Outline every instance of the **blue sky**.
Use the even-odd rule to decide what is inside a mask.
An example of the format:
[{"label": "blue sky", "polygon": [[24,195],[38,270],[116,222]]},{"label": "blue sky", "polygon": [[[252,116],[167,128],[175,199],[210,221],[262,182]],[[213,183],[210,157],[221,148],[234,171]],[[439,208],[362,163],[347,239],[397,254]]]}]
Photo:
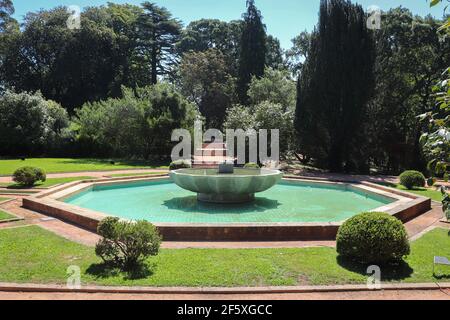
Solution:
[{"label": "blue sky", "polygon": [[[317,22],[319,4],[319,0],[256,0],[256,4],[262,13],[269,33],[279,38],[284,48],[289,48],[291,44],[291,39],[304,30],[311,30]],[[152,0],[156,3],[169,9],[174,16],[182,20],[184,24],[203,18],[214,18],[226,21],[240,18],[245,9],[246,0]],[[62,5],[77,5],[81,7],[102,5],[107,4],[108,0],[13,0],[16,11],[15,17],[19,20],[29,11],[34,11],[42,8],[47,9]],[[351,0],[360,4],[365,8],[375,5],[384,10],[401,5],[410,9],[416,14],[425,15],[430,13],[441,18],[443,11],[443,5],[430,9],[428,0]],[[121,3],[140,4],[144,0],[112,0],[108,2]]]}]

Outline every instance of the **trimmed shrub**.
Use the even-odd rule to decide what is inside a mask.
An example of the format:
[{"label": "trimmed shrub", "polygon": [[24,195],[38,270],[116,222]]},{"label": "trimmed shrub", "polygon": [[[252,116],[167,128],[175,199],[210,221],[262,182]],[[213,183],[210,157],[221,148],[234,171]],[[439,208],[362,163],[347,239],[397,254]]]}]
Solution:
[{"label": "trimmed shrub", "polygon": [[436,182],[437,181],[436,178],[431,178],[433,177],[427,179],[427,185],[430,187],[432,187]]},{"label": "trimmed shrub", "polygon": [[337,252],[343,257],[351,259],[363,264],[384,264],[394,262],[399,262],[410,253],[410,247],[407,234],[402,222],[386,213],[374,212],[369,212],[357,215],[346,221],[339,229],[337,237]]},{"label": "trimmed shrub", "polygon": [[123,221],[116,217],[109,217],[100,222],[97,231],[102,238],[96,245],[95,252],[98,256],[102,258],[105,263],[112,264],[119,267],[123,270],[130,270],[143,264],[146,258],[157,255],[159,251],[161,240],[161,236],[154,225],[146,221],[129,222]]},{"label": "trimmed shrub", "polygon": [[46,175],[44,171],[42,169],[34,167],[22,167],[18,169],[13,173],[13,181],[21,185],[30,187],[34,185],[37,181],[45,182],[46,180]]},{"label": "trimmed shrub", "polygon": [[449,182],[449,178],[450,178],[448,173],[445,173],[443,177],[444,181],[445,182]]},{"label": "trimmed shrub", "polygon": [[171,162],[171,163],[169,167],[170,170],[175,170],[187,168],[191,168],[191,162],[188,160],[178,160]]},{"label": "trimmed shrub", "polygon": [[424,175],[420,172],[411,170],[403,172],[400,176],[400,183],[405,187],[410,190],[416,187],[424,187],[425,185],[425,179]]},{"label": "trimmed shrub", "polygon": [[254,163],[248,163],[244,165],[244,168],[249,169],[260,169],[260,166],[258,164]]}]

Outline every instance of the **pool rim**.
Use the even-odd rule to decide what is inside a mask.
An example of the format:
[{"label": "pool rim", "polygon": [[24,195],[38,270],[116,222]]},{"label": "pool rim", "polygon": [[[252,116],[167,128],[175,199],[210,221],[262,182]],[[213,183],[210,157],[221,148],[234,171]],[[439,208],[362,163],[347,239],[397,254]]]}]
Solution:
[{"label": "pool rim", "polygon": [[[312,240],[335,240],[338,228],[347,220],[337,222],[315,222],[293,223],[288,222],[252,223],[154,223],[162,235],[165,241],[289,241]],[[23,199],[23,206],[28,209],[43,213],[47,215],[55,217],[96,233],[98,224],[101,220],[112,215],[84,208],[63,202],[60,200],[97,185],[120,184],[134,182],[165,180],[169,178],[167,174],[155,176],[147,176],[77,181],[52,188]],[[336,180],[332,181],[318,178],[291,176],[285,176],[282,181],[300,181],[324,184],[340,184],[349,185],[370,192],[399,200],[392,203],[369,211],[382,211],[398,218],[404,223],[422,214],[431,209],[431,199],[365,181],[340,181]]]}]

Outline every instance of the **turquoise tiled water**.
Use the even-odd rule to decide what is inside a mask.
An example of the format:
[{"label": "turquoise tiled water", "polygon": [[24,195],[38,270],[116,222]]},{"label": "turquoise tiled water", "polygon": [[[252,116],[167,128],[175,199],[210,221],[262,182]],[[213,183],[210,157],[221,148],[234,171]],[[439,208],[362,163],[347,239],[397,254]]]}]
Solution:
[{"label": "turquoise tiled water", "polygon": [[97,186],[92,190],[85,191],[68,198],[65,202],[85,208],[102,212],[127,219],[140,220],[144,219],[155,223],[235,223],[312,222],[335,222],[344,220],[360,212],[374,209],[395,201],[383,196],[365,193],[362,189],[357,189],[340,185],[327,185],[312,183],[284,181],[267,191],[256,195],[256,200],[252,203],[236,205],[229,205],[209,204],[198,202],[195,194],[180,188],[170,181],[150,181],[109,186]]}]

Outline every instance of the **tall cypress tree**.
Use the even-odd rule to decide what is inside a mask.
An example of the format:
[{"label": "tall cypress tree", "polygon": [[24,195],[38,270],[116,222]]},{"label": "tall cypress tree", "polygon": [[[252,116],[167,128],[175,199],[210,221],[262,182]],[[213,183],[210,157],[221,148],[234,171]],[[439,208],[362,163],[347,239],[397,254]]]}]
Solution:
[{"label": "tall cypress tree", "polygon": [[251,80],[253,76],[260,77],[264,74],[267,46],[266,28],[262,21],[261,12],[256,8],[254,0],[247,0],[247,11],[243,16],[244,21],[240,46],[239,71],[238,74],[238,95],[241,103],[246,105],[250,102],[247,94]]},{"label": "tall cypress tree", "polygon": [[341,0],[321,0],[319,24],[312,35],[310,49],[298,82],[298,92],[295,124],[299,136],[300,150],[303,154],[314,159],[318,165],[325,167],[335,172],[346,171],[368,171],[367,155],[363,152],[368,142],[364,134],[364,122],[367,110],[367,104],[372,94],[374,86],[374,46],[371,31],[367,29],[366,16],[361,6],[353,4],[349,1]]}]

